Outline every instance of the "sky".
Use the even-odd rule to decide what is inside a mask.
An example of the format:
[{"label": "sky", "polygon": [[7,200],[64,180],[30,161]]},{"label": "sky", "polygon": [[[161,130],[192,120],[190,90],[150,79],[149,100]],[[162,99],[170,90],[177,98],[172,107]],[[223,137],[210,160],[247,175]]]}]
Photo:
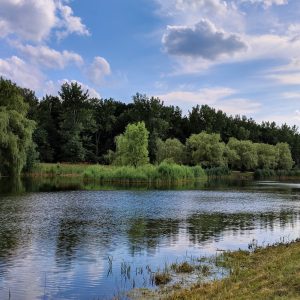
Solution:
[{"label": "sky", "polygon": [[134,94],[139,93],[160,97],[167,105],[178,105],[186,115],[192,106],[206,104],[234,115],[239,114],[254,118],[257,122],[274,121],[279,124],[300,125],[300,0],[99,0],[0,0],[0,76],[10,79],[20,85],[35,90],[40,99],[47,94],[56,95],[62,83],[76,81],[89,91],[91,97],[112,98],[125,102],[130,102]]}]

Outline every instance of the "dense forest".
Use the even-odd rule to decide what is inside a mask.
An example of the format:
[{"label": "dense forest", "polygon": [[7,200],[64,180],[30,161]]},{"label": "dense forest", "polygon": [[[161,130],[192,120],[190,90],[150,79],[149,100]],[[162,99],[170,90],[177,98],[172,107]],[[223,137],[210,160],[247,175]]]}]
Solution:
[{"label": "dense forest", "polygon": [[[42,99],[38,99],[34,91],[20,87],[8,80],[0,78],[0,156],[3,173],[10,160],[15,160],[15,173],[19,173],[23,167],[28,168],[37,159],[42,162],[83,162],[109,164],[117,159],[116,144],[121,144],[121,139],[117,137],[124,133],[128,124],[145,124],[148,145],[147,149],[150,163],[160,162],[168,158],[168,152],[177,163],[190,164],[200,163],[205,167],[210,167],[228,165],[233,168],[243,170],[261,167],[274,168],[282,168],[278,154],[286,155],[287,147],[285,143],[289,145],[295,166],[300,166],[300,135],[296,126],[291,127],[286,124],[279,126],[274,122],[264,122],[259,124],[252,119],[244,116],[229,116],[220,110],[216,110],[206,105],[192,107],[188,114],[184,115],[179,107],[165,105],[161,99],[140,94],[136,94],[130,103],[126,103],[112,99],[97,99],[89,97],[89,93],[76,83],[67,83],[63,84],[57,96],[47,95]],[[203,160],[203,153],[197,152],[197,145],[203,147],[210,145],[213,150],[211,157]],[[235,163],[234,156],[238,151],[250,154],[242,159],[243,163]],[[262,161],[262,152],[270,156],[267,163]],[[293,163],[287,158],[287,165],[291,167]],[[18,139],[11,133],[17,133]]]}]

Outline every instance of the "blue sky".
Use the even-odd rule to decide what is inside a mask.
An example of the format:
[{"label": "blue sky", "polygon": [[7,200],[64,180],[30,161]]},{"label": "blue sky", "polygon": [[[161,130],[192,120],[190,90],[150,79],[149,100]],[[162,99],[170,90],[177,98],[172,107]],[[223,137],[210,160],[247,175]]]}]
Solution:
[{"label": "blue sky", "polygon": [[110,97],[127,102],[137,92],[160,97],[165,103],[180,106],[185,114],[195,104],[207,104],[233,115],[238,114],[250,116],[259,121],[269,120],[284,123],[300,125],[300,0],[109,0],[70,1],[62,0],[1,0],[0,5],[0,75],[11,79],[21,85],[35,90],[40,98],[47,93],[56,94],[61,84],[66,81],[77,81],[90,91],[91,96]]}]

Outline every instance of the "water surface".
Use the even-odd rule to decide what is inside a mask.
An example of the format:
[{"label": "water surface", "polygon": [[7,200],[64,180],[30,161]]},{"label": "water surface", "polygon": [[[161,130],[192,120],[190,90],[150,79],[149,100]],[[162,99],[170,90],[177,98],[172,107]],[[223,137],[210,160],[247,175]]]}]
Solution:
[{"label": "water surface", "polygon": [[[185,187],[181,190],[173,187],[155,189],[143,186],[127,189],[123,187],[100,187],[92,183],[77,182],[72,179],[66,180],[44,180],[14,182],[13,188],[3,179],[0,184],[0,299],[80,299],[109,299],[123,291],[136,287],[151,287],[147,270],[162,269],[166,263],[170,263],[190,255],[199,257],[205,255],[215,255],[217,250],[233,250],[241,248],[246,249],[253,239],[264,245],[284,239],[291,240],[299,237],[300,221],[300,183],[252,182],[213,182]],[[123,266],[130,267],[129,275],[121,271]]]}]

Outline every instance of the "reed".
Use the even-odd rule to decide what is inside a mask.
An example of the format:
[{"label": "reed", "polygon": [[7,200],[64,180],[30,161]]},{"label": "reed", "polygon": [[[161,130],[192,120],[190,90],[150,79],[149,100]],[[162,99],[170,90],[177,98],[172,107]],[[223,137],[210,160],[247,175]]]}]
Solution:
[{"label": "reed", "polygon": [[158,182],[162,181],[165,182],[186,181],[206,178],[205,171],[199,166],[195,166],[193,167],[164,162],[157,166],[149,164],[135,168],[130,166],[111,166],[99,165],[77,164],[46,164],[44,163],[38,164],[30,175],[35,176],[48,176],[52,177],[61,176],[76,176],[96,180],[102,182]]}]

